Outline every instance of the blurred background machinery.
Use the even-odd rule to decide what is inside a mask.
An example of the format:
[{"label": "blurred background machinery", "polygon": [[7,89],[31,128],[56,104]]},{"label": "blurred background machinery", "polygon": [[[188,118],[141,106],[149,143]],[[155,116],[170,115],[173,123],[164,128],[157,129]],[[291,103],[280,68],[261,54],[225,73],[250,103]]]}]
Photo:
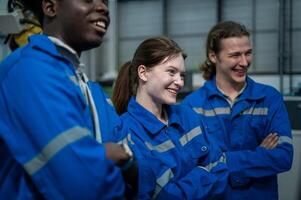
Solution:
[{"label": "blurred background machinery", "polygon": [[15,50],[15,49],[24,45],[28,43],[28,37],[33,34],[42,32],[41,27],[37,19],[32,12],[28,9],[22,4],[22,0],[7,0],[7,2],[1,5],[6,5],[6,9],[2,9],[0,13],[0,34],[4,39],[4,44],[8,46],[11,51]]}]

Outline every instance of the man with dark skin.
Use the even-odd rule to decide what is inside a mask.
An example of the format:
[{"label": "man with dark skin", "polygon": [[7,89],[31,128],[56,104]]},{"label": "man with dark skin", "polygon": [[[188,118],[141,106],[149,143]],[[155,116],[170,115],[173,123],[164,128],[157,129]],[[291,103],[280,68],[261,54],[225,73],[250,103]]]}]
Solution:
[{"label": "man with dark skin", "polygon": [[83,65],[79,59],[82,51],[89,50],[100,45],[110,23],[108,7],[108,1],[104,0],[22,0],[23,5],[33,11],[43,28],[43,34],[31,36],[29,40],[29,44],[16,50],[0,64],[0,158],[0,199],[123,199],[125,186],[120,168],[132,158],[130,150],[119,144],[113,143],[122,139],[122,134],[118,132],[119,119],[113,108],[108,102],[108,98],[98,85],[88,80],[82,70]]}]

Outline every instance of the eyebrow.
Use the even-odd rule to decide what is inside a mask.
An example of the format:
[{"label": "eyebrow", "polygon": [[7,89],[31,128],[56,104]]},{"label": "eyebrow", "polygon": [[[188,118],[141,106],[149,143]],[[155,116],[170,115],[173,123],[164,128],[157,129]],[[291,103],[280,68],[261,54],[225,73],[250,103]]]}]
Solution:
[{"label": "eyebrow", "polygon": [[181,71],[177,68],[171,65],[167,67],[170,68],[171,68],[177,71],[180,71],[180,73],[186,73],[186,70],[182,71]]},{"label": "eyebrow", "polygon": [[253,51],[253,49],[251,48],[246,51],[237,51],[229,52],[228,55],[234,55],[246,53],[252,53]]}]

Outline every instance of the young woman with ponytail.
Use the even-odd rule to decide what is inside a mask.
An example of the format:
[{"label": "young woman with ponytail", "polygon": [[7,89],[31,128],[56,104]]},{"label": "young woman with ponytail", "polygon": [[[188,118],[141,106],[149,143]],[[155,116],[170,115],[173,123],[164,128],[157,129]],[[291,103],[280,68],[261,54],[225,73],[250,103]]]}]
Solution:
[{"label": "young woman with ponytail", "polygon": [[135,144],[133,150],[139,165],[139,184],[138,199],[214,199],[221,198],[227,182],[227,170],[224,158],[220,151],[213,145],[208,143],[206,132],[202,125],[201,121],[195,113],[187,107],[179,105],[175,105],[177,95],[184,84],[185,66],[184,62],[186,55],[176,42],[166,37],[154,37],[145,40],[138,46],[131,61],[126,62],[121,68],[115,84],[112,100],[118,113],[121,114],[121,119],[123,123],[123,128],[127,130],[129,134],[127,138],[131,143]]}]

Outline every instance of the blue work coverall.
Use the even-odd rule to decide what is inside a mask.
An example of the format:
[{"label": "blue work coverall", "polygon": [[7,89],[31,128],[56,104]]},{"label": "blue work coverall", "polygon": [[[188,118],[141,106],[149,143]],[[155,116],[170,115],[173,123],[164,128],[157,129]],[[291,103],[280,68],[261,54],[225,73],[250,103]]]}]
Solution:
[{"label": "blue work coverall", "polygon": [[[106,159],[104,147],[96,141],[89,107],[75,76],[75,68],[70,61],[60,54],[54,44],[44,35],[36,35],[31,37],[28,45],[15,51],[0,64],[0,179],[0,199],[123,199],[124,191],[124,183],[120,171],[112,161]],[[114,128],[120,121],[113,107],[109,104],[106,96],[97,84],[89,82],[89,86],[96,105],[103,142],[114,140]]]},{"label": "blue work coverall", "polygon": [[167,125],[158,120],[154,115],[138,103],[132,97],[129,103],[127,112],[121,116],[123,127],[128,129],[130,141],[135,144],[133,150],[139,164],[139,186],[138,199],[199,199],[218,199],[225,189],[227,182],[227,177],[228,173],[222,153],[219,149],[208,143],[203,127],[200,123],[197,115],[188,107],[175,105],[173,106],[164,105],[168,116],[168,123]]},{"label": "blue work coverall", "polygon": [[[246,83],[246,87],[232,106],[228,102],[221,92],[217,89],[215,78],[206,82],[204,86],[195,91],[184,99],[183,104],[188,105],[194,109],[204,121],[206,129],[210,138],[218,142],[219,146],[226,154],[226,158],[229,169],[229,185],[227,189],[225,199],[234,200],[248,199],[253,200],[274,200],[278,199],[278,195],[277,174],[289,170],[292,164],[293,154],[292,140],[290,124],[287,112],[281,94],[275,89],[269,86],[257,83],[247,77]],[[272,150],[259,146],[263,140],[269,133],[277,133],[279,137],[278,145]]]}]

